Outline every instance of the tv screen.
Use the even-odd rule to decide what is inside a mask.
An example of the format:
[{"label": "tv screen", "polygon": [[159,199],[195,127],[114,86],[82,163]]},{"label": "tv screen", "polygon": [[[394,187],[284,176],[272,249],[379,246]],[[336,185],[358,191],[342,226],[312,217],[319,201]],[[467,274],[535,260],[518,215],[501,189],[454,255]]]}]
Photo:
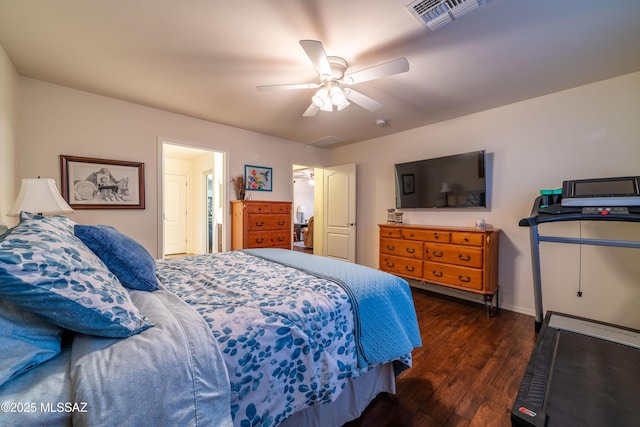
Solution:
[{"label": "tv screen", "polygon": [[482,208],[486,206],[485,150],[472,152],[397,164],[395,166],[396,202],[396,208]]}]

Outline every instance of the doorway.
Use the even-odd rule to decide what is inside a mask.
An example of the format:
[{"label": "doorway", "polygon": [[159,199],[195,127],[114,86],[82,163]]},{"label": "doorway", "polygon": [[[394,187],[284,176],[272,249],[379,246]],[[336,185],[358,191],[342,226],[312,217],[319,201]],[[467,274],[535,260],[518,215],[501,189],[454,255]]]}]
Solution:
[{"label": "doorway", "polygon": [[162,142],[162,239],[161,247],[163,257],[172,256],[180,256],[220,252],[224,246],[224,217],[222,208],[224,196],[224,153],[167,142]]},{"label": "doorway", "polygon": [[[294,250],[307,251],[311,245],[313,254],[335,258],[356,263],[356,216],[356,164],[347,164],[324,168],[319,168],[297,165],[293,165],[293,180]],[[305,226],[301,219],[306,220],[306,227],[313,230],[312,244],[302,241],[296,241],[296,232],[299,227],[304,230]]]},{"label": "doorway", "polygon": [[294,223],[293,250],[303,252],[314,253],[314,236],[315,210],[316,206],[315,199],[315,171],[313,167],[298,165],[293,165],[293,213]]}]

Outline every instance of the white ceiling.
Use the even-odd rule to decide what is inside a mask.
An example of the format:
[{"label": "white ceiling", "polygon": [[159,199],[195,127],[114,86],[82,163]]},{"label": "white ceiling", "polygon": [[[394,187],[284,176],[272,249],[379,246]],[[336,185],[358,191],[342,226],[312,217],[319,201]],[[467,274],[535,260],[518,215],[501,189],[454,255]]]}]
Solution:
[{"label": "white ceiling", "polygon": [[[332,135],[345,140],[337,146],[382,136],[640,70],[640,0],[488,0],[487,4],[433,33],[426,29],[406,10],[407,0],[0,0],[0,43],[20,75],[123,100],[280,137],[308,144]],[[341,112],[321,112],[313,118],[302,118],[314,90],[257,92],[256,85],[318,82],[317,74],[298,42],[302,39],[322,40],[327,54],[346,58],[350,73],[400,57],[409,59],[410,72],[358,84],[355,89],[383,103],[384,107],[373,114],[353,104]],[[388,119],[389,127],[376,127],[376,119]]]}]

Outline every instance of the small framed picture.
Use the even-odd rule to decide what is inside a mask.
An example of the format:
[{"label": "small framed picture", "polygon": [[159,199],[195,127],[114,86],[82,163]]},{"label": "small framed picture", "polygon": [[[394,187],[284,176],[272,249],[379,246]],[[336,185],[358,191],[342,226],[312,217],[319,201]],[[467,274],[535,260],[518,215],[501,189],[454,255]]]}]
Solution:
[{"label": "small framed picture", "polygon": [[145,209],[144,163],[60,155],[61,170],[62,196],[73,209]]},{"label": "small framed picture", "polygon": [[415,191],[414,174],[404,174],[401,176],[402,180],[402,194],[404,195],[413,194]]},{"label": "small framed picture", "polygon": [[246,165],[244,166],[245,188],[246,190],[259,191],[272,191],[272,168],[259,166]]}]

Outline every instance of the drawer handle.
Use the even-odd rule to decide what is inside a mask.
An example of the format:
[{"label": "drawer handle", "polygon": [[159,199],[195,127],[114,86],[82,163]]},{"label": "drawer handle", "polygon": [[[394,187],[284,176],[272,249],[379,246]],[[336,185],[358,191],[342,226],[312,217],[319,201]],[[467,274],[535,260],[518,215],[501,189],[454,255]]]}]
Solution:
[{"label": "drawer handle", "polygon": [[261,238],[256,238],[256,243],[262,243],[264,242],[264,238],[260,237]]},{"label": "drawer handle", "polygon": [[405,270],[409,271],[410,272],[414,272],[415,270],[416,269],[412,266],[405,266]]},{"label": "drawer handle", "polygon": [[438,252],[434,251],[433,253],[432,251],[432,256],[435,257],[443,257],[443,252]]},{"label": "drawer handle", "polygon": [[286,221],[278,221],[278,225],[281,226],[285,225],[286,223]]},{"label": "drawer handle", "polygon": [[439,238],[439,237],[438,233],[434,233],[434,237],[437,241]]},{"label": "drawer handle", "polygon": [[395,246],[391,245],[387,245],[387,249],[392,251],[395,250]]},{"label": "drawer handle", "polygon": [[409,235],[412,239],[414,236],[414,234],[412,233]]},{"label": "drawer handle", "polygon": [[281,236],[279,236],[278,239],[279,242],[281,242],[285,240],[285,237]]},{"label": "drawer handle", "polygon": [[469,261],[471,260],[471,256],[470,255],[466,255],[460,254],[458,256],[459,260],[464,261]]},{"label": "drawer handle", "polygon": [[443,276],[443,273],[441,271],[437,271],[433,270],[432,272],[433,276],[438,277],[439,277],[439,278]]},{"label": "drawer handle", "polygon": [[472,280],[471,279],[469,276],[465,276],[459,275],[458,278],[461,282],[468,283]]},{"label": "drawer handle", "polygon": [[415,252],[415,248],[406,248],[406,252],[411,253],[409,254],[414,254]]},{"label": "drawer handle", "polygon": [[390,268],[396,267],[395,266],[395,264],[394,263],[386,262],[385,261],[386,266]]},{"label": "drawer handle", "polygon": [[254,224],[259,227],[264,226],[264,221],[258,221]]},{"label": "drawer handle", "polygon": [[463,242],[469,242],[469,240],[466,236],[463,240],[465,241]]}]

